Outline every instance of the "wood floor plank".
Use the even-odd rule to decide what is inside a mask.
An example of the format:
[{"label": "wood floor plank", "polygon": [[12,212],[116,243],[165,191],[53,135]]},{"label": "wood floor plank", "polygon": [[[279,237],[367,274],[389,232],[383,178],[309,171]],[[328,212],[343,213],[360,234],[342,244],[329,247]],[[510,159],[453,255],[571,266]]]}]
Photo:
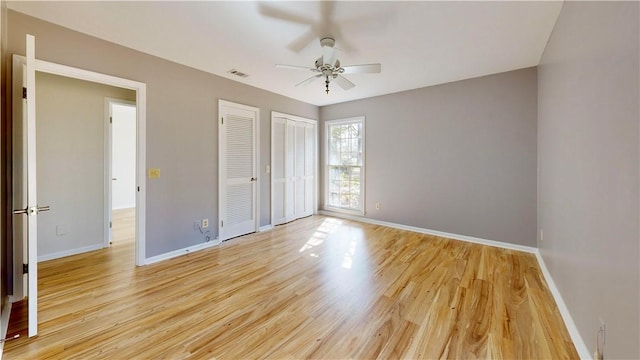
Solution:
[{"label": "wood floor plank", "polygon": [[311,358],[470,358],[505,359],[578,358],[534,255],[324,216],[311,216],[267,231],[233,239],[215,247],[144,267],[134,267],[134,211],[122,211],[114,215],[114,239],[111,248],[39,263],[40,334],[35,339],[21,338],[5,343],[5,359],[115,359],[208,359],[267,358],[288,359]]}]

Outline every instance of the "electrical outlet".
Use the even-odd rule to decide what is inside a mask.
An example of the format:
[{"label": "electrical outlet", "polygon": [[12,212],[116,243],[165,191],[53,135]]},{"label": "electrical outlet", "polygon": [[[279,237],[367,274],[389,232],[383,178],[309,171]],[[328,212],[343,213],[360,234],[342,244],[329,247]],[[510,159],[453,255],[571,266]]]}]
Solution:
[{"label": "electrical outlet", "polygon": [[202,222],[202,228],[208,228],[209,226],[209,220],[207,219],[203,219]]},{"label": "electrical outlet", "polygon": [[380,203],[376,203],[375,205],[375,209],[378,210],[380,210],[381,206],[380,207]]}]

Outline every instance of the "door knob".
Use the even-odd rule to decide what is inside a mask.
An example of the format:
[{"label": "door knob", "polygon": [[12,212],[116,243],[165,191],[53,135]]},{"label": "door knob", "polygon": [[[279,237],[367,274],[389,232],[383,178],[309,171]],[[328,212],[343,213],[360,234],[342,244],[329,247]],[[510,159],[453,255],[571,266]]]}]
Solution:
[{"label": "door knob", "polygon": [[251,181],[252,181],[252,182],[257,180],[257,178],[253,177],[249,180]]}]

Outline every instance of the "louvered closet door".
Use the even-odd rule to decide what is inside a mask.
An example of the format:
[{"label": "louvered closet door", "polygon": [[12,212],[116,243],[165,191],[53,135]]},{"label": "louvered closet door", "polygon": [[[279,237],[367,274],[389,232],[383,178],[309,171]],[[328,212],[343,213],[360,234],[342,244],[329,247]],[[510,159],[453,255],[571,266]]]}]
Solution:
[{"label": "louvered closet door", "polygon": [[256,123],[258,116],[258,109],[245,106],[221,101],[220,144],[220,210],[220,238],[223,240],[257,231],[256,192],[257,188],[256,169],[256,140],[255,135]]},{"label": "louvered closet door", "polygon": [[287,179],[285,171],[285,156],[287,119],[274,117],[272,120],[272,200],[272,208],[273,225],[278,225],[287,222],[285,210],[285,196]]}]

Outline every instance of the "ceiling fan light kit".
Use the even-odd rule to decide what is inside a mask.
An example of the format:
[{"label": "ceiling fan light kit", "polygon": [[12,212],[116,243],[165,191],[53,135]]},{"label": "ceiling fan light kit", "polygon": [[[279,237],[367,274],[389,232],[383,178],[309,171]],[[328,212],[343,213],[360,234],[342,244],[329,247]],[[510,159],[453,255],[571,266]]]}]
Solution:
[{"label": "ceiling fan light kit", "polygon": [[290,69],[301,70],[307,70],[316,73],[312,76],[298,83],[294,86],[299,86],[308,84],[320,78],[325,78],[325,90],[328,95],[329,92],[329,85],[333,80],[344,90],[348,90],[356,86],[341,74],[381,73],[381,64],[372,64],[354,65],[342,67],[337,57],[337,49],[334,48],[335,42],[334,38],[330,37],[324,37],[320,39],[320,44],[322,48],[322,56],[316,60],[313,68],[300,66],[276,64],[276,67]]}]

